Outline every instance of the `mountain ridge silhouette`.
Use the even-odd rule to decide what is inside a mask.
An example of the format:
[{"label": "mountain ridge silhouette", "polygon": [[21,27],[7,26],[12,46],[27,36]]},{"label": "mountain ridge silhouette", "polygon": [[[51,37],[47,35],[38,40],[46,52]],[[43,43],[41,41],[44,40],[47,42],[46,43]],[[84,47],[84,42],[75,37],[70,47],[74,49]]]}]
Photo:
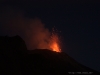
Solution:
[{"label": "mountain ridge silhouette", "polygon": [[9,75],[7,74],[14,75],[61,75],[78,74],[91,74],[95,75],[100,74],[100,73],[83,65],[79,63],[75,60],[69,56],[64,52],[56,52],[46,49],[41,49],[27,50],[27,49],[26,45],[24,41],[21,37],[17,36],[12,37],[4,36],[0,36],[0,57],[1,55],[0,59],[1,59],[0,65],[1,70],[0,75]]}]

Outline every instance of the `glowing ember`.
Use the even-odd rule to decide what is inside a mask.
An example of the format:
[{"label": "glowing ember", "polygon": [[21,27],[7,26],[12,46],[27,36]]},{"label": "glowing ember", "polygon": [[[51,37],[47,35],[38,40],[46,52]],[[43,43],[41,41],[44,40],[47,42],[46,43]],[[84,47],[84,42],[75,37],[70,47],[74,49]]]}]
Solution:
[{"label": "glowing ember", "polygon": [[54,32],[51,36],[51,38],[50,42],[51,40],[50,47],[53,51],[60,52],[61,52],[61,50],[59,44],[59,39],[57,35],[58,34],[54,34]]}]

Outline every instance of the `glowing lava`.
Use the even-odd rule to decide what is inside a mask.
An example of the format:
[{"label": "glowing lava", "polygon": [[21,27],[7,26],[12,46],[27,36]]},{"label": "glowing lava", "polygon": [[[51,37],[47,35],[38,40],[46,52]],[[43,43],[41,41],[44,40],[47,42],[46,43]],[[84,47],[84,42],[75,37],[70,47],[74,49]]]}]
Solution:
[{"label": "glowing lava", "polygon": [[54,32],[51,37],[51,40],[50,47],[53,51],[60,52],[61,52],[61,50],[59,44],[59,39],[57,35],[58,34],[54,34]]}]

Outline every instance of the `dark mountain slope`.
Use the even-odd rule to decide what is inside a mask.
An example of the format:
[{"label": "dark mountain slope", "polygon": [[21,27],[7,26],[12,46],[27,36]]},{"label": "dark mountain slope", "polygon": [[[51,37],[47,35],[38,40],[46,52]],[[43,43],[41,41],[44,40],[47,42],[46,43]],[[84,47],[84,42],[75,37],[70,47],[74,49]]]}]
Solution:
[{"label": "dark mountain slope", "polygon": [[84,71],[84,73],[88,73],[89,75],[89,72],[92,74],[96,75],[100,73],[98,72],[97,72],[89,68],[84,66],[77,62],[72,58],[65,53],[64,52],[58,53],[50,50],[44,49],[27,50],[25,43],[19,36],[14,36],[16,37],[0,37],[0,68],[1,70],[0,75],[68,75],[71,71],[71,73],[80,74],[77,72],[81,72],[81,75]]},{"label": "dark mountain slope", "polygon": [[[65,53],[63,52],[59,53],[51,51],[52,50],[42,49],[35,49],[37,50],[33,50],[29,51],[28,59],[32,61],[30,61],[31,63],[29,64],[33,64],[34,63],[36,67],[36,69],[38,65],[40,68],[40,65],[42,69],[40,69],[46,71],[46,69],[48,73],[54,72],[51,74],[65,75],[70,73],[68,72],[74,72],[76,74],[80,74],[77,72],[81,72],[81,74],[86,74],[84,73],[89,74],[99,74],[99,73],[83,65],[82,65],[74,60],[74,59],[69,56]],[[35,71],[39,71],[35,69],[34,71],[37,72]]]},{"label": "dark mountain slope", "polygon": [[21,64],[19,64],[23,61],[22,60],[26,54],[27,53],[27,49],[25,44],[23,40],[18,36],[10,37],[4,36],[6,37],[0,36],[0,68],[1,68],[0,72],[1,70],[0,75],[20,75],[21,72],[20,69]]}]

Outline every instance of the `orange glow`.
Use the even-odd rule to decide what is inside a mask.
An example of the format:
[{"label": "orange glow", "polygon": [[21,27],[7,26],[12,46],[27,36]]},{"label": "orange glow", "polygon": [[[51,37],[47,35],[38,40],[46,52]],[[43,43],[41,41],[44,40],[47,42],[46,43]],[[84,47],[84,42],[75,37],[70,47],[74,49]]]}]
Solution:
[{"label": "orange glow", "polygon": [[59,44],[59,39],[57,35],[56,34],[52,34],[51,39],[50,47],[53,51],[60,52],[61,52],[61,50]]}]

